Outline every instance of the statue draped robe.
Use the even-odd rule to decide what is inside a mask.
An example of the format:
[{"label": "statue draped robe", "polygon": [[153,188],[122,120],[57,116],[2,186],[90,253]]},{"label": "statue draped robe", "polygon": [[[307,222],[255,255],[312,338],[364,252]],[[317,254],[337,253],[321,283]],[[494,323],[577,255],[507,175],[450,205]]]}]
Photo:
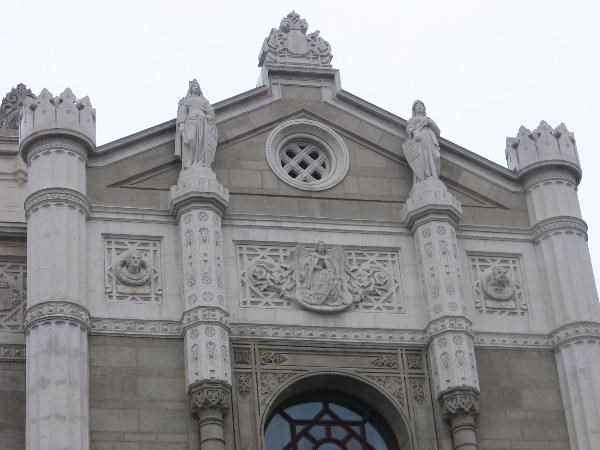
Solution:
[{"label": "statue draped robe", "polygon": [[[439,178],[440,170],[440,150],[437,138],[439,134],[439,129],[435,123],[431,126],[428,123],[425,116],[417,116],[409,119],[406,129],[409,138],[405,145],[405,153],[415,177],[415,181],[421,181],[426,178]],[[421,141],[416,141],[418,136]]]},{"label": "statue draped robe", "polygon": [[217,129],[214,120],[214,110],[208,101],[203,96],[193,95],[188,95],[179,102],[176,123],[175,155],[181,157],[184,168],[195,166],[210,167],[213,161],[217,142]]}]

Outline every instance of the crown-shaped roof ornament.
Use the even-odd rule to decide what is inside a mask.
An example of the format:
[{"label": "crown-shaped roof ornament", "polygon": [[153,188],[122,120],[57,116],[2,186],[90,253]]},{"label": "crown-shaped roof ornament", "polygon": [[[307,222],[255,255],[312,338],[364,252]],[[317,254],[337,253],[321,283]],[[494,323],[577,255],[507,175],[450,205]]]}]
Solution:
[{"label": "crown-shaped roof ornament", "polygon": [[318,30],[307,35],[308,22],[297,13],[293,11],[283,18],[278,29],[273,28],[270,34],[264,41],[259,57],[259,68],[268,65],[283,65],[302,66],[323,67],[330,68],[332,57],[330,44],[321,37]]},{"label": "crown-shaped roof ornament", "polygon": [[38,96],[33,98],[27,96],[24,100],[20,128],[20,138],[22,142],[32,134],[43,131],[60,129],[77,132],[89,139],[90,143],[95,144],[96,134],[96,110],[92,107],[89,97],[85,97],[78,100],[69,87],[65,89],[60,96],[54,97],[45,87]]},{"label": "crown-shaped roof ornament", "polygon": [[20,121],[20,115],[24,100],[28,97],[31,98],[35,98],[35,96],[30,89],[27,88],[25,84],[19,83],[16,87],[6,94],[0,105],[0,129],[18,130]]}]

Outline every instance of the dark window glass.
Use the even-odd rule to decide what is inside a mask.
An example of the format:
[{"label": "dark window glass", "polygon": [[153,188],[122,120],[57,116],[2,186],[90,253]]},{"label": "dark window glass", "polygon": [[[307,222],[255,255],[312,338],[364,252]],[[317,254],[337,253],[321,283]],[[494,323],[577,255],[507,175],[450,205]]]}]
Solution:
[{"label": "dark window glass", "polygon": [[399,450],[387,425],[374,410],[361,402],[344,395],[331,392],[314,392],[291,399],[278,407],[269,418],[265,430],[265,450]]}]

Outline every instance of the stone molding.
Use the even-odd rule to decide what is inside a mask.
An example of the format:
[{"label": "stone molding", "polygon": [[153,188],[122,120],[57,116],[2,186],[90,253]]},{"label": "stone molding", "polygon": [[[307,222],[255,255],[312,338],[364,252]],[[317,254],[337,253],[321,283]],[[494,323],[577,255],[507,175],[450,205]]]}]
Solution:
[{"label": "stone molding", "polygon": [[84,162],[88,162],[88,151],[84,145],[79,140],[60,135],[56,136],[47,136],[43,139],[39,139],[27,146],[22,148],[22,156],[28,165],[37,156],[46,153],[64,152],[73,154],[81,158]]},{"label": "stone molding", "polygon": [[34,305],[27,309],[25,313],[25,318],[24,325],[26,335],[32,327],[40,322],[53,321],[68,321],[76,323],[86,330],[90,331],[90,316],[88,310],[82,306],[68,301],[45,301]]},{"label": "stone molding", "polygon": [[545,334],[516,334],[485,332],[475,332],[474,343],[476,348],[482,347],[487,348],[514,348],[537,349],[543,349],[548,350],[552,348],[552,345],[550,336]]},{"label": "stone molding", "polygon": [[201,323],[205,324],[208,323],[214,323],[223,327],[229,330],[229,314],[223,309],[219,307],[202,306],[198,306],[183,313],[181,323],[184,330],[196,324]]},{"label": "stone molding", "polygon": [[559,349],[565,345],[574,342],[591,340],[600,341],[600,323],[594,322],[575,322],[560,327],[552,332],[550,336],[550,341],[554,349]]},{"label": "stone molding", "polygon": [[[340,342],[364,342],[382,344],[400,344],[421,347],[427,345],[428,339],[424,331],[365,328],[319,327],[295,325],[246,324],[232,323],[229,337],[237,339],[271,339]],[[110,318],[91,317],[90,322],[90,333],[94,335],[122,336],[182,338],[183,332],[182,322],[178,321]],[[551,335],[541,334],[481,332],[473,331],[475,348],[497,348],[506,349],[513,348],[551,350],[555,344],[558,330],[576,325],[580,328],[588,323],[579,323],[561,327]],[[596,334],[570,334],[568,338],[577,336],[590,337]],[[0,344],[0,355],[4,344]],[[599,328],[600,336],[600,324],[596,324]],[[457,331],[452,329],[443,331]]]},{"label": "stone molding", "polygon": [[96,335],[107,335],[146,336],[158,336],[180,338],[182,335],[183,329],[180,321],[155,320],[129,319],[107,318],[91,318],[90,329],[90,333]]},{"label": "stone molding", "polygon": [[90,211],[90,202],[84,194],[74,190],[66,188],[46,188],[33,193],[28,196],[24,202],[25,216],[27,220],[35,210],[46,204],[61,204],[71,206],[79,209],[87,217]]},{"label": "stone molding", "polygon": [[572,185],[575,189],[577,185],[577,179],[572,171],[555,167],[554,167],[532,173],[524,178],[523,185],[525,192],[527,192],[540,183],[551,182],[563,182]]},{"label": "stone molding", "polygon": [[201,381],[188,386],[188,395],[192,412],[197,414],[200,410],[207,409],[218,409],[225,413],[231,408],[231,385],[221,381]]},{"label": "stone molding", "polygon": [[553,234],[559,232],[571,231],[577,234],[581,234],[587,242],[588,237],[587,232],[588,227],[585,221],[577,217],[571,216],[559,216],[540,221],[533,227],[531,232],[534,242],[538,242],[549,234]]},{"label": "stone molding", "polygon": [[26,349],[25,345],[21,344],[0,344],[0,361],[24,361],[26,354]]},{"label": "stone molding", "polygon": [[445,418],[448,419],[456,415],[473,415],[475,416],[479,414],[479,392],[471,389],[453,389],[440,393],[439,399],[443,412]]},{"label": "stone molding", "polygon": [[428,323],[424,336],[427,342],[430,342],[433,337],[448,332],[453,332],[458,331],[466,333],[472,338],[474,337],[472,331],[472,322],[467,318],[463,316],[444,316],[431,321]]}]

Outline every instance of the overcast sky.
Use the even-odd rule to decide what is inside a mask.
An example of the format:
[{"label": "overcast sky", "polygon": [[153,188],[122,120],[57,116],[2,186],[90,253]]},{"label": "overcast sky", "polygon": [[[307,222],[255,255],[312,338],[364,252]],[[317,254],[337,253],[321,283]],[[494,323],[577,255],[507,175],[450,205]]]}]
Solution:
[{"label": "overcast sky", "polygon": [[375,1],[194,1],[122,1],[1,0],[0,39],[3,45],[0,69],[0,95],[22,81],[37,94],[45,86],[56,96],[68,85],[79,98],[88,94],[97,110],[98,145],[108,142],[174,118],[178,101],[186,92],[189,79],[197,77],[207,98],[214,103],[255,87],[258,77],[257,57],[263,40],[292,8],[309,22],[309,33],[317,29],[332,46],[334,68],[340,69],[342,88],[401,117],[408,118],[414,98],[425,100],[429,114],[441,128],[443,137],[504,166],[505,137],[516,135],[520,125],[533,129],[544,119],[554,127],[564,121],[570,131],[574,130],[584,173],[579,193],[584,218],[590,227],[590,245],[597,281],[600,277],[600,214],[596,205],[600,196],[600,175],[593,170],[600,166],[599,143],[593,132],[600,126],[600,60],[599,1]]}]

